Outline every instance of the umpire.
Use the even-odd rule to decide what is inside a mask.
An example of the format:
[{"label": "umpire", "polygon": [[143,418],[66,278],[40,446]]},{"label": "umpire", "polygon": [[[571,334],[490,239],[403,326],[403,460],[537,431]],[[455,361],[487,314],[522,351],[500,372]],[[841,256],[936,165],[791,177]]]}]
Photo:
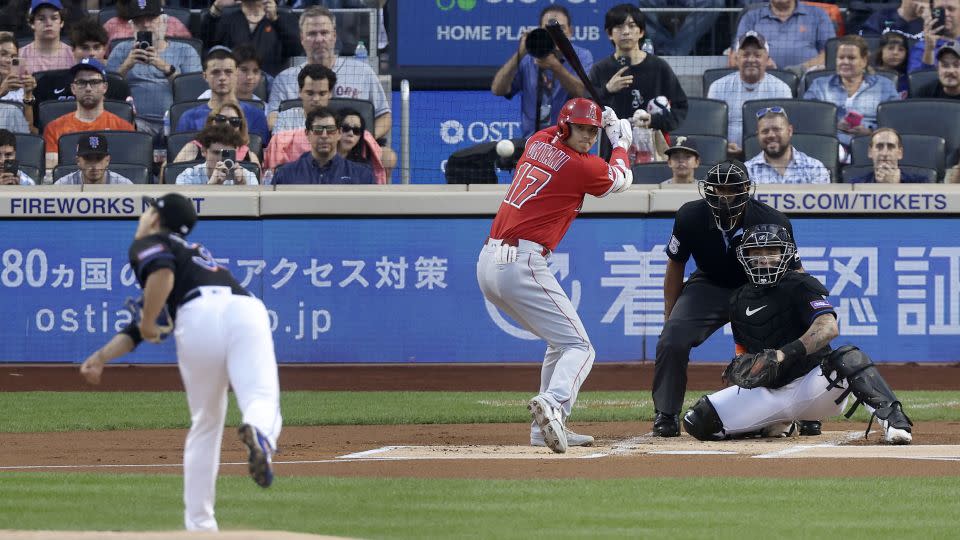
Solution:
[{"label": "umpire", "polygon": [[[676,215],[672,235],[666,249],[668,259],[664,280],[664,327],[657,344],[652,396],[656,412],[653,431],[656,436],[671,437],[679,435],[679,418],[687,383],[686,371],[691,349],[701,344],[712,334],[729,321],[729,307],[731,292],[747,282],[743,268],[738,261],[736,251],[746,227],[761,224],[777,224],[787,229],[793,238],[792,224],[784,214],[750,197],[753,186],[744,163],[728,159],[713,166],[698,186],[702,199],[683,204]],[[692,255],[698,267],[687,281],[683,281],[686,262]],[[790,269],[802,270],[798,256],[790,262]]]}]

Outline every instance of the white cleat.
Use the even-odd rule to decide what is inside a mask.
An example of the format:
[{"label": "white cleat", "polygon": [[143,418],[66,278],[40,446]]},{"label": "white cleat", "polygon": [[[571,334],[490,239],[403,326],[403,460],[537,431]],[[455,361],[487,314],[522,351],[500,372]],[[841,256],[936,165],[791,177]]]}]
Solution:
[{"label": "white cleat", "polygon": [[909,431],[902,429],[889,426],[888,422],[884,420],[879,420],[880,425],[884,432],[884,441],[889,444],[902,445],[910,444],[912,441],[912,435]]},{"label": "white cleat", "polygon": [[[578,434],[566,428],[565,429],[565,433],[568,447],[584,447],[593,446],[595,442],[594,437],[587,435]],[[539,447],[543,447],[547,446],[543,437],[542,434],[535,435],[531,434],[531,438],[530,442],[531,446]]]},{"label": "white cleat", "polygon": [[568,447],[568,443],[566,433],[558,412],[554,410],[544,396],[538,395],[530,400],[528,404],[528,408],[534,421],[540,429],[543,434],[545,444],[555,453],[565,453]]}]

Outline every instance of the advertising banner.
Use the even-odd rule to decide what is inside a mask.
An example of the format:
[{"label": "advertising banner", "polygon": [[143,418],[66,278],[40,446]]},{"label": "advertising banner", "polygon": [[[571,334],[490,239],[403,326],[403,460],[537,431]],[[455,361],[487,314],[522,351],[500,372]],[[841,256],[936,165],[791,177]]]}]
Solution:
[{"label": "advertising banner", "polygon": [[402,9],[397,11],[397,65],[402,66],[498,66],[503,64],[510,54],[516,53],[521,33],[539,27],[539,15],[545,7],[556,5],[565,8],[570,14],[573,27],[572,42],[591,51],[596,60],[612,54],[613,48],[602,27],[606,10],[619,2],[599,0],[422,0],[416,9]]},{"label": "advertising banner", "polygon": [[[485,302],[476,283],[476,259],[489,230],[489,219],[468,218],[362,219],[202,220],[190,239],[200,242],[252,292],[262,298],[270,311],[278,357],[281,362],[508,362],[541,360],[546,345]],[[793,219],[805,270],[825,283],[838,314],[841,337],[833,344],[855,343],[878,361],[955,361],[960,344],[960,238],[954,219],[888,219]],[[125,255],[135,227],[131,220],[11,220],[4,224],[6,234],[0,248],[0,289],[6,311],[0,336],[4,344],[0,362],[79,362],[130,321],[122,300],[141,295]],[[663,246],[670,238],[672,218],[580,218],[548,262],[579,313],[597,351],[598,362],[652,360],[663,321],[662,281],[666,262]],[[733,346],[728,330],[720,330],[693,353],[693,360],[723,361],[731,357]],[[173,341],[157,346],[145,343],[126,360],[147,363],[175,362]],[[938,230],[938,235],[916,236],[917,230]]]}]

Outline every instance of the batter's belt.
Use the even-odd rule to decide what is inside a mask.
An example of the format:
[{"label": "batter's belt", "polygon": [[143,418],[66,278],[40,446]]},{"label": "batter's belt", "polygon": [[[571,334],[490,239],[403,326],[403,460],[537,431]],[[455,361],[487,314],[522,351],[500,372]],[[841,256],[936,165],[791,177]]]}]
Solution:
[{"label": "batter's belt", "polygon": [[522,239],[515,238],[495,239],[488,237],[485,241],[485,245],[495,247],[501,245],[515,246],[520,251],[533,252],[538,253],[545,258],[549,257],[551,250],[538,243]]}]

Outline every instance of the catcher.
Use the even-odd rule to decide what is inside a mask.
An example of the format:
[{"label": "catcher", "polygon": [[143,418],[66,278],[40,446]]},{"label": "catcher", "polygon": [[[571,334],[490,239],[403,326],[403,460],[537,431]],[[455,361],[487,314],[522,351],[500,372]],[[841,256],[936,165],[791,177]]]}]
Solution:
[{"label": "catcher", "polygon": [[225,267],[220,266],[205,246],[185,240],[198,220],[193,201],[175,192],[156,199],[144,197],[145,210],[140,218],[129,253],[131,265],[143,290],[143,303],[132,302],[133,321],[106,344],[88,357],[80,368],[81,374],[90,384],[99,384],[105,363],[132,351],[143,341],[158,342],[174,330],[178,363],[192,420],[184,450],[184,478],[185,528],[191,531],[218,531],[214,512],[215,491],[227,403],[228,386],[233,388],[243,418],[237,434],[248,451],[249,472],[258,485],[268,488],[273,478],[271,459],[281,428],[278,375],[268,313],[263,303],[240,286]]},{"label": "catcher", "polygon": [[847,413],[848,418],[862,402],[872,414],[867,435],[875,417],[879,420],[885,443],[908,444],[912,441],[911,422],[902,410],[902,405],[867,355],[854,346],[830,347],[830,341],[839,335],[835,310],[826,298],[827,290],[811,275],[787,269],[797,250],[788,231],[779,225],[765,224],[747,228],[736,254],[751,282],[736,290],[731,298],[730,318],[739,355],[726,368],[722,378],[732,386],[700,399],[682,418],[685,432],[702,441],[715,440],[749,435],[790,436],[798,419],[822,419],[840,414],[851,392],[857,400]]}]

